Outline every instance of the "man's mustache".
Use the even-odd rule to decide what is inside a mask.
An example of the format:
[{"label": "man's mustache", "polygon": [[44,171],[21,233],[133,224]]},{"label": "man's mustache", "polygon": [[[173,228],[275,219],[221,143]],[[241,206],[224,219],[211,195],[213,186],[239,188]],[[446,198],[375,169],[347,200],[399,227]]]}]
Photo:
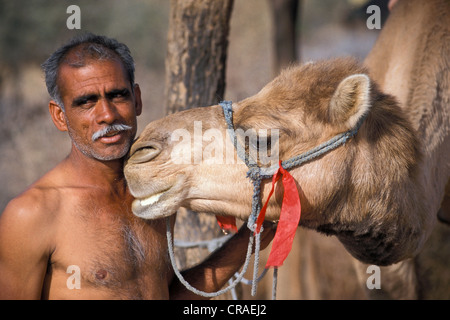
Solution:
[{"label": "man's mustache", "polygon": [[117,132],[131,130],[132,128],[133,127],[123,124],[115,124],[111,125],[108,125],[94,133],[92,136],[92,141],[94,142],[99,139],[107,135],[112,132]]}]

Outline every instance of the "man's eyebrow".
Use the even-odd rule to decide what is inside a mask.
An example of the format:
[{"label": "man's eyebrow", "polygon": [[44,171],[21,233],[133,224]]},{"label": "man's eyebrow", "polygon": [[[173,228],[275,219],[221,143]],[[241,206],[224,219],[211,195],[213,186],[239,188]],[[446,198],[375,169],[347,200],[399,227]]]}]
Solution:
[{"label": "man's eyebrow", "polygon": [[128,96],[130,94],[130,90],[127,88],[121,88],[119,89],[113,89],[107,92],[106,91],[106,96],[109,97],[113,97],[119,95],[124,96]]},{"label": "man's eyebrow", "polygon": [[98,99],[98,95],[96,94],[87,94],[85,95],[84,95],[74,98],[72,102],[72,106],[78,106],[83,104],[87,102],[88,101],[96,100]]}]

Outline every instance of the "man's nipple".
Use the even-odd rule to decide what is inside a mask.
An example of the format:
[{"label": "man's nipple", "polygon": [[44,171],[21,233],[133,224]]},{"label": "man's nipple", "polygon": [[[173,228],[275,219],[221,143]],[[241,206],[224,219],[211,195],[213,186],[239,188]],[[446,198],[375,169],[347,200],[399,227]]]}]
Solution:
[{"label": "man's nipple", "polygon": [[96,279],[100,280],[104,280],[107,277],[108,273],[107,271],[103,269],[99,269],[95,274]]}]

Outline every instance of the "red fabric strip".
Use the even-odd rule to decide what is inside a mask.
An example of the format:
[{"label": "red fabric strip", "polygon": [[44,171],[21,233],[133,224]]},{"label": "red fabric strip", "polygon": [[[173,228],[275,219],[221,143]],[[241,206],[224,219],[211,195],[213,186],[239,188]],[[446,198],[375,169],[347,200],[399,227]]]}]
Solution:
[{"label": "red fabric strip", "polygon": [[279,168],[273,176],[272,181],[272,186],[267,199],[260,212],[257,219],[256,224],[255,234],[259,233],[262,225],[265,219],[265,216],[268,203],[274,191],[275,184],[279,179],[282,176]]},{"label": "red fabric strip", "polygon": [[[271,251],[268,260],[266,264],[266,268],[281,266],[291,250],[296,231],[300,220],[301,212],[301,205],[295,181],[288,171],[282,168],[280,160],[279,168],[273,176],[272,181],[272,186],[267,199],[258,216],[256,224],[255,234],[259,233],[264,220],[268,203],[273,194],[276,182],[282,177],[282,181],[284,189],[281,211],[276,233],[273,242]],[[222,229],[237,232],[236,222],[235,217],[227,216],[216,216],[219,224]]]},{"label": "red fabric strip", "polygon": [[238,232],[237,226],[236,225],[236,221],[235,217],[229,216],[216,216],[218,223],[221,229],[227,231]]},{"label": "red fabric strip", "polygon": [[273,193],[275,185],[281,176],[284,189],[281,211],[276,233],[273,242],[272,247],[266,266],[266,268],[281,266],[291,250],[294,237],[300,220],[301,210],[300,200],[295,182],[292,176],[282,167],[280,161],[279,168],[272,178],[272,187],[268,197],[258,217],[255,233],[259,233],[262,224],[265,218],[266,211],[269,200]]},{"label": "red fabric strip", "polygon": [[266,268],[281,266],[291,250],[296,231],[299,224],[301,213],[301,206],[298,192],[295,181],[288,171],[281,167],[281,162],[279,170],[283,176],[282,181],[284,188],[283,200],[281,209],[280,218],[275,236],[273,242],[271,251],[268,260],[266,264]]}]

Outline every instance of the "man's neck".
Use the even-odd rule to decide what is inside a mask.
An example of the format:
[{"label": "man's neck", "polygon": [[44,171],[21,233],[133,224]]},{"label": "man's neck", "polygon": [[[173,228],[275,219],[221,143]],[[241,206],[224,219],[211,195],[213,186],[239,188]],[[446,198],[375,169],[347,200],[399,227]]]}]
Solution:
[{"label": "man's neck", "polygon": [[123,172],[123,158],[109,161],[103,161],[83,155],[77,148],[73,147],[71,152],[66,160],[67,164],[78,174],[78,182],[83,185],[96,187],[105,189],[116,194],[120,195],[126,192],[126,183]]}]

